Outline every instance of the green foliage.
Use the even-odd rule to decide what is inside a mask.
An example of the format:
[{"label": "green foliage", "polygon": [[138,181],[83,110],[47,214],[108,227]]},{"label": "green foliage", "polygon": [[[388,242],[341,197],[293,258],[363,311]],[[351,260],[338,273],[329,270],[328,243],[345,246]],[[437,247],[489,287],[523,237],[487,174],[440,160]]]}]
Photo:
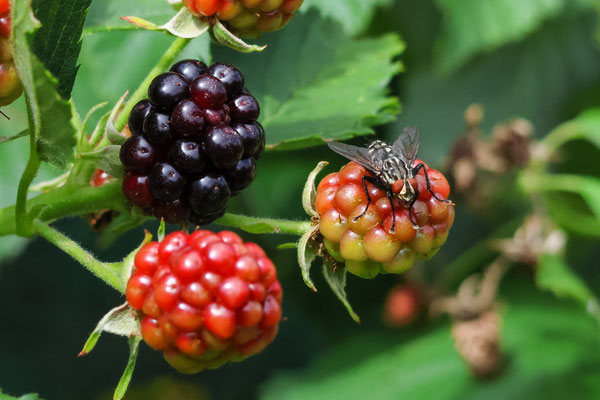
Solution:
[{"label": "green foliage", "polygon": [[542,174],[544,175],[526,175],[522,181],[524,189],[533,193],[543,193],[550,207],[550,214],[556,222],[566,229],[585,235],[600,237],[600,179],[592,176],[576,175]]},{"label": "green foliage", "polygon": [[358,0],[330,0],[326,1],[318,0],[305,0],[303,6],[300,10],[301,12],[307,10],[312,7],[318,9],[321,14],[338,22],[343,25],[345,31],[351,34],[356,34],[362,32],[369,24],[375,12],[377,7],[388,6],[392,4],[393,0],[372,0],[368,1]]},{"label": "green foliage", "polygon": [[39,394],[28,394],[18,397],[13,397],[3,393],[2,392],[1,388],[0,391],[0,400],[43,400],[37,395]]},{"label": "green foliage", "polygon": [[46,67],[58,80],[58,93],[65,99],[69,98],[74,83],[78,68],[76,64],[81,47],[81,36],[88,9],[92,1],[88,0],[33,0],[32,5],[35,15],[42,25],[34,34],[31,47],[36,55]]},{"label": "green foliage", "polygon": [[406,55],[409,59],[405,60],[411,75],[398,86],[402,99],[411,98],[411,102],[405,102],[400,119],[386,130],[388,140],[392,141],[406,125],[418,124],[422,131],[420,156],[433,164],[446,155],[453,142],[464,129],[463,111],[474,102],[479,103],[485,111],[484,129],[490,130],[495,124],[516,116],[529,119],[533,123],[536,137],[542,137],[558,125],[578,113],[583,101],[598,105],[596,98],[600,58],[595,41],[590,37],[597,23],[585,13],[565,13],[547,23],[540,29],[520,42],[505,46],[475,59],[450,75],[441,74],[430,58],[433,43],[421,42],[441,27],[436,24],[437,13],[422,4],[415,10],[403,13],[404,7],[398,7],[393,14],[406,36],[410,51]]},{"label": "green foliage", "polygon": [[575,274],[560,256],[548,254],[543,254],[540,259],[537,267],[536,278],[536,282],[539,287],[552,291],[556,295],[560,297],[566,297],[571,298],[581,303],[585,306],[592,297],[589,289],[585,283]]},{"label": "green foliage", "polygon": [[[479,399],[484,398],[511,399],[542,398],[559,400],[576,393],[582,398],[595,398],[600,396],[600,384],[590,385],[590,379],[600,371],[598,355],[597,325],[580,309],[560,305],[550,299],[527,293],[536,289],[529,287],[520,289],[520,293],[510,296],[512,301],[518,301],[518,306],[506,308],[503,313],[502,344],[508,356],[504,370],[500,376],[490,382],[479,382],[470,378],[467,369],[454,349],[448,325],[442,324],[415,338],[401,332],[394,335],[360,334],[328,351],[304,369],[296,372],[279,373],[262,390],[261,400],[279,400],[344,398],[349,400],[369,398],[374,399]],[[368,349],[367,342],[380,344],[370,352],[360,354],[358,349]]]},{"label": "green foliage", "polygon": [[308,14],[275,35],[265,36],[268,47],[263,53],[249,56],[219,51],[214,55],[215,59],[224,59],[240,66],[245,75],[249,90],[259,99],[262,111],[260,119],[268,133],[267,142],[270,147],[280,150],[295,149],[319,145],[328,139],[344,139],[373,133],[371,126],[378,125],[394,120],[399,108],[397,98],[387,97],[387,86],[393,76],[401,70],[401,65],[393,59],[404,50],[404,43],[395,35],[386,35],[372,39],[351,39],[344,35],[339,26],[318,18],[313,14]]},{"label": "green foliage", "polygon": [[565,6],[565,0],[531,0],[527,1],[515,0],[492,0],[482,1],[460,0],[436,0],[437,4],[441,8],[444,20],[443,29],[438,45],[439,67],[447,73],[457,69],[475,55],[482,52],[489,52],[505,44],[520,40],[540,27],[545,20],[552,18],[562,12]]},{"label": "green foliage", "polygon": [[124,16],[136,16],[150,21],[160,25],[169,20],[175,13],[173,9],[167,4],[167,1],[157,0],[136,0],[135,2],[118,0],[103,0],[100,2],[94,2],[90,8],[89,15],[84,28],[84,35],[89,35],[93,33],[108,32],[115,30],[134,30],[139,28],[119,18]]}]

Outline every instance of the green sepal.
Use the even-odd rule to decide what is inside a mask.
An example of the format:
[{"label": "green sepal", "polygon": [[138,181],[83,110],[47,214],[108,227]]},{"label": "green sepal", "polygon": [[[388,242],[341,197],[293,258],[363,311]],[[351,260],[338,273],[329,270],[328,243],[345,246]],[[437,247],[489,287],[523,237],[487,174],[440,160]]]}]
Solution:
[{"label": "green sepal", "polygon": [[215,24],[213,26],[211,31],[214,37],[218,42],[239,52],[243,53],[262,52],[267,46],[250,45],[245,42],[240,38],[227,29],[220,21],[216,20]]},{"label": "green sepal", "polygon": [[347,269],[336,263],[329,262],[325,260],[323,266],[323,275],[332,290],[345,307],[351,317],[355,322],[360,323],[360,317],[356,314],[348,300],[347,295],[345,290],[346,282]]},{"label": "green sepal", "polygon": [[96,327],[87,340],[78,356],[80,357],[88,354],[93,350],[103,332],[108,332],[116,335],[129,337],[141,335],[140,327],[140,323],[134,311],[127,302],[121,305],[109,311],[98,323]]}]

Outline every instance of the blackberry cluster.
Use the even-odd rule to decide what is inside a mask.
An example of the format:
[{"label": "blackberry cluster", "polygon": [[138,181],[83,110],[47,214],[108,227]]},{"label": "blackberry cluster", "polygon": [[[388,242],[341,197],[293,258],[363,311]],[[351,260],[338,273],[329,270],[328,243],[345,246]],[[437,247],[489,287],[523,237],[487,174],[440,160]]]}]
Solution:
[{"label": "blackberry cluster", "polygon": [[183,3],[190,11],[193,14],[200,17],[210,17],[214,16],[227,24],[230,29],[234,30],[237,35],[243,37],[257,37],[262,33],[277,30],[283,28],[291,19],[302,4],[304,0],[184,0]]},{"label": "blackberry cluster", "polygon": [[8,105],[18,98],[23,93],[22,85],[14,64],[10,37],[11,29],[10,4],[8,0],[0,0],[0,106]]},{"label": "blackberry cluster", "polygon": [[140,313],[142,338],[150,347],[162,351],[165,358],[174,368],[185,373],[196,373],[202,370],[216,368],[228,362],[242,360],[263,350],[276,336],[281,316],[282,289],[277,277],[276,268],[259,246],[253,243],[245,243],[234,232],[224,231],[217,234],[204,230],[200,230],[188,235],[180,231],[171,233],[161,242],[151,242],[143,246],[137,253],[134,260],[135,270],[127,283],[126,297],[129,304]]},{"label": "blackberry cluster", "polygon": [[[349,272],[364,278],[372,278],[381,273],[401,273],[412,266],[416,258],[427,259],[433,256],[446,240],[454,219],[454,209],[452,204],[436,200],[429,191],[423,170],[409,183],[420,192],[418,198],[412,207],[412,215],[418,227],[414,227],[410,219],[409,210],[400,199],[394,198],[394,213],[385,192],[368,182],[366,186],[372,201],[365,213],[363,212],[367,203],[362,177],[370,174],[365,168],[354,162],[349,162],[338,173],[332,173],[323,178],[318,186],[315,208],[319,215],[319,230],[323,237],[324,244],[330,255],[339,262],[344,262]],[[441,173],[426,166],[432,190],[439,199],[447,199],[450,189],[447,181]],[[416,160],[415,165],[420,164],[421,160]]]},{"label": "blackberry cluster", "polygon": [[196,225],[208,224],[224,214],[230,196],[238,194],[254,180],[256,173],[256,162],[265,148],[265,134],[262,126],[257,121],[260,111],[258,101],[244,89],[244,76],[232,65],[216,63],[209,67],[197,60],[183,60],[174,65],[169,72],[158,75],[152,82],[148,91],[148,98],[139,102],[131,111],[128,125],[132,135],[121,147],[120,158],[127,171],[123,180],[123,192],[132,203],[170,223],[189,221]]}]

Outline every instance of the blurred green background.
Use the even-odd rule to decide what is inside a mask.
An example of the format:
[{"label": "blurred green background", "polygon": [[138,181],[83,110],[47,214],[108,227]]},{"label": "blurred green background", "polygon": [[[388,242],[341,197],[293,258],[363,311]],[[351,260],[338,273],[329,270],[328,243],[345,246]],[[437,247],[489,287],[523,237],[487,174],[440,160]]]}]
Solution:
[{"label": "blurred green background", "polygon": [[[264,246],[276,263],[284,290],[284,317],[278,337],[263,353],[237,364],[191,376],[179,375],[164,362],[161,355],[143,344],[127,399],[364,399],[600,399],[600,348],[598,322],[579,304],[538,289],[528,268],[513,268],[501,286],[502,346],[509,359],[502,375],[487,381],[474,380],[452,345],[449,319],[422,321],[399,330],[384,326],[381,310],[388,290],[403,279],[384,275],[372,281],[349,277],[347,293],[363,323],[355,325],[316,270],[313,274],[319,293],[312,293],[301,280],[293,250],[276,250],[277,244],[293,241],[294,237],[241,235]],[[214,44],[210,50],[207,36],[194,41],[182,56],[234,62],[247,76],[249,90],[259,90],[267,107],[287,83],[308,84],[319,72],[310,68],[327,42],[333,40],[343,43],[397,33],[407,46],[399,58],[406,69],[390,82],[389,92],[400,99],[402,111],[396,121],[376,127],[377,135],[391,142],[405,125],[418,124],[422,133],[420,157],[433,166],[442,167],[452,143],[464,132],[463,110],[476,101],[485,109],[485,130],[516,115],[531,120],[538,138],[588,108],[600,105],[600,53],[598,49],[598,2],[558,0],[421,0],[333,1],[306,0],[301,13],[282,31],[265,35],[260,41],[270,45],[263,54],[241,55]],[[43,239],[24,240],[2,236],[0,248],[0,387],[9,394],[38,393],[42,399],[109,399],[127,361],[127,343],[123,338],[105,334],[92,354],[80,359],[76,356],[99,318],[124,299]],[[86,34],[78,61],[81,65],[72,95],[80,115],[102,100],[113,103],[128,89],[134,89],[172,40],[162,33],[117,30]],[[253,185],[231,204],[231,211],[260,216],[305,218],[299,200],[305,178],[319,160],[331,160],[330,173],[344,163],[322,146],[314,149],[269,153],[259,162],[259,175]],[[448,241],[435,258],[423,265],[425,273],[434,274],[521,210],[509,199],[482,215],[457,200],[457,216]],[[120,259],[142,240],[142,227],[128,233],[110,246],[102,246],[83,219],[70,218],[55,225],[105,261]],[[597,294],[600,288],[599,238],[570,234],[567,249],[568,266]],[[0,207],[14,203],[16,184],[26,162],[27,143],[23,140],[0,145]],[[87,23],[92,28],[117,9],[121,14],[160,18],[170,12],[161,1],[105,1],[93,0]],[[576,140],[565,148],[554,170],[600,177],[600,149]],[[22,99],[2,110],[11,116],[11,121],[0,120],[0,133],[9,134],[21,131],[27,122]],[[45,167],[38,181],[61,173]],[[370,71],[363,71],[355,79],[367,79]],[[156,223],[145,226],[155,232]]]}]

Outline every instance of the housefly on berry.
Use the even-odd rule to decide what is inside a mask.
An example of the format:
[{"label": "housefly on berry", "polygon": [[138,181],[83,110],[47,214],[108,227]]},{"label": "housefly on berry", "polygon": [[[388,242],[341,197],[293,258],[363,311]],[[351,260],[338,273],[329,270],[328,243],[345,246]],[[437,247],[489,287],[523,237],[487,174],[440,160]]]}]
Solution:
[{"label": "housefly on berry", "polygon": [[437,201],[444,202],[451,202],[440,198],[431,190],[430,180],[425,166],[422,162],[414,166],[420,142],[420,131],[415,125],[404,129],[395,142],[391,145],[379,140],[374,140],[366,148],[349,145],[337,142],[329,142],[328,145],[330,149],[346,158],[359,164],[368,170],[373,176],[363,176],[362,183],[367,199],[367,204],[363,212],[354,218],[355,222],[365,214],[370,204],[371,200],[366,184],[368,182],[385,191],[391,206],[393,219],[390,232],[393,233],[395,228],[395,218],[393,201],[394,197],[399,198],[409,209],[409,218],[413,225],[417,227],[412,214],[412,207],[418,198],[419,192],[411,183],[422,168],[424,173],[428,190]]}]

